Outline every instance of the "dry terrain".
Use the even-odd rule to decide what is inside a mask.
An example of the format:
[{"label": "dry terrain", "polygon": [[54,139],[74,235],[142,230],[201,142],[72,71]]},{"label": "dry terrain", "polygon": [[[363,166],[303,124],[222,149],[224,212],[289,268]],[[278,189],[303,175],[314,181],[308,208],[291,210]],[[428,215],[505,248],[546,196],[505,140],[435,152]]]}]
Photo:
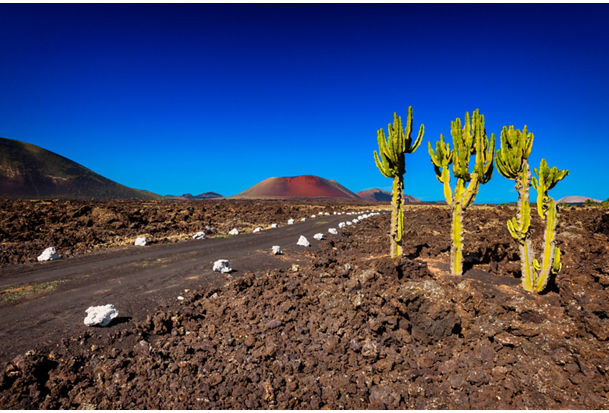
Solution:
[{"label": "dry terrain", "polygon": [[[558,244],[564,253],[562,270],[545,295],[528,294],[519,286],[517,249],[504,224],[514,212],[514,207],[473,207],[465,215],[466,275],[456,276],[447,273],[451,214],[445,206],[408,206],[405,256],[397,261],[387,258],[389,215],[371,217],[305,249],[294,248],[285,254],[286,263],[299,262],[300,266],[244,271],[220,284],[189,290],[182,301],[168,300],[137,321],[125,322],[109,329],[91,328],[79,335],[67,335],[54,346],[32,344],[31,349],[6,362],[0,369],[0,408],[167,408],[313,409],[326,408],[593,409],[609,409],[609,215],[603,208],[569,207],[560,210]],[[291,209],[294,204],[280,202],[267,204],[257,220],[267,219],[272,208]],[[245,204],[224,201],[223,207],[236,216]],[[533,229],[537,244],[541,241],[542,229],[535,215]],[[180,222],[177,208],[165,214],[164,220]],[[229,220],[230,214],[214,213]]]},{"label": "dry terrain", "polygon": [[297,201],[227,200],[184,201],[180,200],[124,201],[95,201],[63,200],[17,201],[0,199],[0,265],[36,262],[36,258],[47,246],[54,246],[63,258],[113,247],[132,245],[137,236],[147,236],[152,243],[170,243],[187,240],[196,232],[204,230],[206,226],[213,227],[210,237],[226,235],[231,229],[236,228],[241,232],[250,232],[258,226],[265,228],[274,223],[284,226],[289,218],[307,217],[320,211],[372,208],[379,208],[379,203],[314,201],[304,202]]}]

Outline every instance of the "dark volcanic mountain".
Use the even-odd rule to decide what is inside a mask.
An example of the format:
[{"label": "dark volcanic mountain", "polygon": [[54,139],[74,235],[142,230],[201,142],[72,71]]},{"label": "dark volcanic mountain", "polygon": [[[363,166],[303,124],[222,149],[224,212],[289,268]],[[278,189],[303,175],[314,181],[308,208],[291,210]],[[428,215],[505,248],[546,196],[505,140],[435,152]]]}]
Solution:
[{"label": "dark volcanic mountain", "polygon": [[334,181],[311,175],[304,175],[293,177],[271,177],[255,185],[243,192],[231,198],[260,199],[277,199],[300,198],[339,198],[356,200],[360,198],[357,195],[338,183]]},{"label": "dark volcanic mountain", "polygon": [[[391,202],[392,198],[392,193],[376,188],[360,191],[356,194],[365,201]],[[409,195],[404,195],[404,202],[406,203],[417,202],[421,202],[417,199]]]},{"label": "dark volcanic mountain", "polygon": [[64,157],[34,145],[10,139],[0,138],[0,197],[9,198],[52,198],[75,199],[156,199],[161,197],[150,192],[127,187],[106,178]]},{"label": "dark volcanic mountain", "polygon": [[224,197],[220,194],[213,192],[207,192],[197,195],[193,195],[189,193],[178,196],[171,195],[167,195],[164,197],[170,199],[183,200],[200,200],[209,199],[222,198]]}]

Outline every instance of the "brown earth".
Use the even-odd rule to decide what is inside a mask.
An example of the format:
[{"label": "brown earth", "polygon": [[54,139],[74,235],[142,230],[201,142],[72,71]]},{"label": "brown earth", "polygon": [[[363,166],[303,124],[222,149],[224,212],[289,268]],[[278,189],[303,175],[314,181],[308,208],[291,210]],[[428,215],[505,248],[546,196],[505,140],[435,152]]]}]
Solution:
[{"label": "brown earth", "polygon": [[186,201],[164,200],[142,201],[71,201],[60,200],[38,201],[21,200],[17,201],[0,199],[0,265],[36,262],[36,257],[49,246],[54,246],[61,257],[68,257],[110,247],[132,245],[137,236],[147,236],[152,243],[171,243],[189,239],[196,232],[205,230],[206,225],[214,228],[211,236],[227,234],[235,226],[240,232],[250,232],[257,226],[269,227],[272,223],[285,224],[289,218],[307,217],[330,206],[341,210],[351,206],[356,209],[366,207],[364,202],[339,203],[320,200],[306,203],[298,201],[285,201],[281,203],[274,201],[232,200],[208,200]]},{"label": "brown earth", "polygon": [[[518,278],[517,250],[504,224],[514,212],[512,207],[473,207],[465,214],[466,275],[457,277],[447,273],[450,219],[447,207],[408,206],[406,216],[407,236],[406,255],[398,261],[386,257],[389,216],[374,217],[341,231],[337,237],[325,240],[309,251],[310,262],[294,270],[255,271],[229,281],[225,286],[187,292],[184,302],[169,302],[132,328],[117,328],[109,335],[99,328],[77,337],[67,337],[56,348],[35,348],[2,367],[0,379],[0,408],[242,408],[292,408],[307,409],[332,408],[587,409],[609,409],[609,213],[597,208],[566,208],[560,213],[558,245],[563,251],[563,268],[548,292],[539,296],[522,291]],[[535,240],[539,242],[542,235],[537,216],[533,216]]]}]

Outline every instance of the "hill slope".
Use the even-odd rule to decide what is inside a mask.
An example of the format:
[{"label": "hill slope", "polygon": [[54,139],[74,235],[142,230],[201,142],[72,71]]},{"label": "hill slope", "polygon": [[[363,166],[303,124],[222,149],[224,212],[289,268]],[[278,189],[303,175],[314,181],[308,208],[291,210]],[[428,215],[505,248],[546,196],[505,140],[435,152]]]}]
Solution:
[{"label": "hill slope", "polygon": [[578,196],[574,195],[572,196],[566,196],[561,198],[556,201],[557,204],[563,203],[570,204],[582,204],[586,202],[588,200],[590,200],[596,203],[600,203],[603,201],[583,196]]},{"label": "hill slope", "polygon": [[233,198],[266,199],[307,198],[338,198],[358,200],[359,198],[356,194],[336,182],[312,175],[304,175],[292,177],[271,177],[255,185],[243,192],[232,197]]},{"label": "hill slope", "polygon": [[215,192],[207,192],[197,195],[193,195],[189,193],[184,194],[180,196],[172,195],[165,195],[165,198],[171,199],[182,200],[199,200],[210,199],[223,198],[223,195],[219,194]]},{"label": "hill slope", "polygon": [[9,198],[53,198],[76,199],[155,199],[160,197],[150,192],[134,189],[121,185],[98,174],[71,160],[37,146],[15,140],[0,138],[0,197]]},{"label": "hill slope", "polygon": [[[364,200],[368,201],[377,202],[391,202],[392,198],[392,193],[376,188],[372,188],[374,189],[370,189],[358,192],[357,195]],[[404,203],[416,202],[420,202],[417,198],[404,194]]]}]

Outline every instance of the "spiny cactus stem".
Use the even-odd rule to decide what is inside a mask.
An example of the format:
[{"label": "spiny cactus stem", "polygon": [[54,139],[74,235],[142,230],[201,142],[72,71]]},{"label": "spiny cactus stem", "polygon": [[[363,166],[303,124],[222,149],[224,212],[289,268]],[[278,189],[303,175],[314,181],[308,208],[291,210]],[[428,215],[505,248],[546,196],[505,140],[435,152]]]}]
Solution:
[{"label": "spiny cactus stem", "polygon": [[392,240],[390,253],[392,258],[399,257],[402,253],[402,244],[404,227],[403,224],[403,175],[394,176],[392,192],[393,193],[392,200],[392,215],[391,236]]},{"label": "spiny cactus stem", "polygon": [[455,190],[454,198],[452,204],[452,222],[451,231],[452,235],[451,252],[451,258],[450,269],[452,274],[461,275],[463,270],[462,266],[463,252],[463,230],[462,217],[464,209],[462,203],[465,190],[463,180],[459,179],[458,178]]},{"label": "spiny cactus stem", "polygon": [[556,234],[557,212],[555,201],[548,197],[545,202],[548,208],[546,212],[547,221],[546,222],[546,228],[544,234],[544,242],[543,263],[539,273],[536,278],[535,292],[541,292],[546,288],[550,274],[555,269],[553,263],[556,254],[560,255],[560,249],[556,253],[555,238]]},{"label": "spiny cactus stem", "polygon": [[518,206],[517,221],[519,229],[517,242],[518,241],[521,259],[521,266],[522,282],[523,288],[528,291],[533,291],[535,277],[533,263],[534,259],[534,255],[530,238],[530,217],[529,186],[530,172],[527,158],[522,160],[522,171],[516,179],[516,187],[518,194]]}]

